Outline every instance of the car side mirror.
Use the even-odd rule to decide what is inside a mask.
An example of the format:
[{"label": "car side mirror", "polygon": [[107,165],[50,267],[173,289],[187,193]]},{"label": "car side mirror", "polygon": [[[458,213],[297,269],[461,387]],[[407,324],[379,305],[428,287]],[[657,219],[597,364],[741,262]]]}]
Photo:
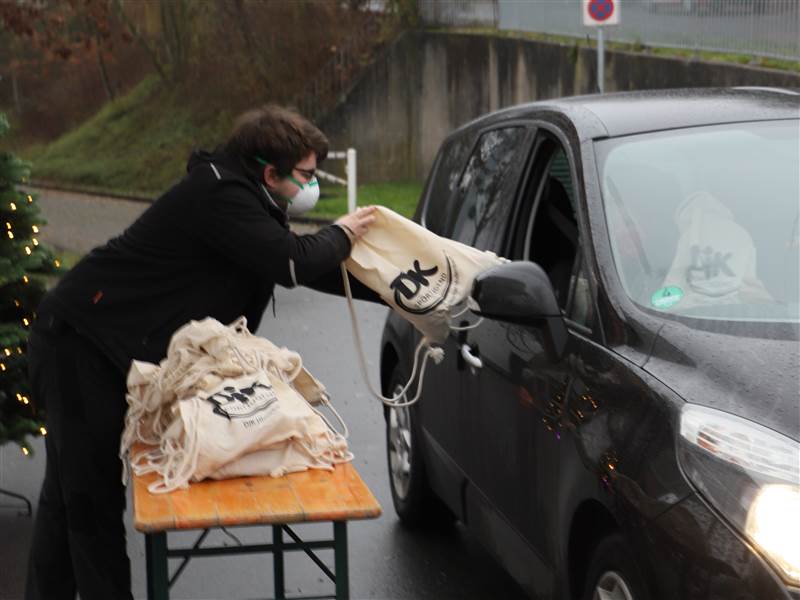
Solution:
[{"label": "car side mirror", "polygon": [[471,296],[473,303],[472,311],[483,317],[538,329],[545,333],[543,341],[547,352],[553,359],[560,359],[566,347],[568,333],[551,283],[548,276],[540,266],[530,261],[515,261],[496,266],[482,272],[474,280]]}]

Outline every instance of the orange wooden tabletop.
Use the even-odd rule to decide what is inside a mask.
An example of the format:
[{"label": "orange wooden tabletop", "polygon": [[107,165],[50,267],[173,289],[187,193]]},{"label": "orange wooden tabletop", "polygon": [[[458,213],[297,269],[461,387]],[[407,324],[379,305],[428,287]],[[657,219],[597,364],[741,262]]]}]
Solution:
[{"label": "orange wooden tabletop", "polygon": [[190,484],[189,488],[165,494],[151,494],[146,487],[158,477],[152,473],[141,476],[133,475],[134,524],[137,530],[147,533],[184,529],[202,529],[220,526],[296,523],[300,522],[366,519],[380,517],[381,507],[351,463],[337,465],[333,471],[313,470],[290,474],[280,478],[265,476],[245,477],[218,481],[210,480]]}]

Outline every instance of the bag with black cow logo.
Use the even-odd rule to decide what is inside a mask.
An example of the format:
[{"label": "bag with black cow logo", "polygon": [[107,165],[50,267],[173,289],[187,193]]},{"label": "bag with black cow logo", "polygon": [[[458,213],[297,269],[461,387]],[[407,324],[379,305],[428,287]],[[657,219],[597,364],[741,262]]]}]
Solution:
[{"label": "bag with black cow logo", "polygon": [[[451,330],[468,329],[478,325],[480,320],[465,327],[454,326],[451,321],[469,311],[469,297],[474,279],[480,272],[507,261],[488,251],[482,251],[438,235],[384,207],[379,206],[374,214],[376,219],[365,234],[354,242],[349,258],[342,265],[343,281],[351,315],[355,340],[364,377],[373,394],[389,406],[407,406],[417,401],[421,394],[421,385],[428,357],[439,363],[443,356],[443,350],[433,345],[443,343]],[[392,398],[385,398],[373,389],[366,374],[366,368],[347,275],[348,271],[357,279],[380,295],[389,306],[412,324],[423,336],[415,351],[414,364],[410,378],[403,390]],[[402,400],[416,378],[419,369],[419,384],[414,399]],[[420,354],[424,349],[424,354],[420,363]]]},{"label": "bag with black cow logo", "polygon": [[[131,468],[139,475],[155,471],[160,477],[148,487],[152,493],[168,492],[207,478],[219,479],[250,475],[281,475],[310,468],[332,469],[335,464],[352,460],[346,441],[346,428],[331,405],[325,388],[303,367],[300,355],[249,333],[243,316],[228,327],[211,318],[191,322],[174,333],[166,358],[158,365],[134,361],[129,372],[127,397],[129,408],[121,444],[121,458],[130,453]],[[314,406],[327,405],[345,429],[339,434]],[[148,449],[133,448],[136,442],[149,443]]]}]

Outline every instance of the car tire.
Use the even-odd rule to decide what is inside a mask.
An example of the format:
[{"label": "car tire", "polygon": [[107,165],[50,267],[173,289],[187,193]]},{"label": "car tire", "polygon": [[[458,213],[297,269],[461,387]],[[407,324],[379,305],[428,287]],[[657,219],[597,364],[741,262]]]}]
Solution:
[{"label": "car tire", "polygon": [[607,598],[615,600],[649,600],[644,582],[629,545],[621,534],[614,534],[600,541],[594,551],[588,567],[583,596],[583,600],[601,600]]},{"label": "car tire", "polygon": [[[385,408],[387,460],[388,470],[392,499],[395,510],[402,524],[410,528],[427,527],[447,527],[455,521],[455,516],[433,492],[428,482],[422,449],[420,425],[417,418],[418,412],[417,405],[403,408]],[[401,366],[397,365],[392,371],[387,388],[391,395],[396,395],[406,383],[408,378]]]}]

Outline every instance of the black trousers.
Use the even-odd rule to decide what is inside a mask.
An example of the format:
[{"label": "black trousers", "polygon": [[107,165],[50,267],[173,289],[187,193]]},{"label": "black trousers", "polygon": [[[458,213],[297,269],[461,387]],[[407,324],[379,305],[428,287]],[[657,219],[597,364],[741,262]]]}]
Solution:
[{"label": "black trousers", "polygon": [[126,538],[123,517],[126,502],[119,456],[119,445],[127,407],[125,378],[94,344],[57,319],[39,317],[28,341],[29,371],[33,400],[46,409],[46,471],[37,509],[26,584],[25,600],[74,600],[77,591],[82,600],[132,599],[130,588],[130,565],[126,550]]}]

